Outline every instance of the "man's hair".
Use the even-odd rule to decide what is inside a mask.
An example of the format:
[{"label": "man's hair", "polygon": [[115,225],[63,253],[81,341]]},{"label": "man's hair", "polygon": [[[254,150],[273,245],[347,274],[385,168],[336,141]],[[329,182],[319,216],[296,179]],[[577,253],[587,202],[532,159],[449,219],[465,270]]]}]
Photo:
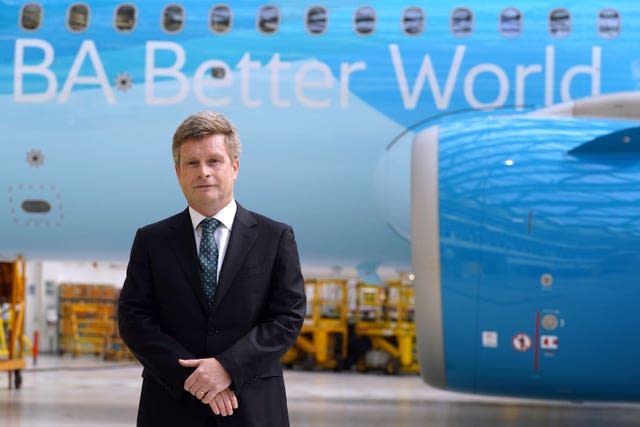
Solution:
[{"label": "man's hair", "polygon": [[193,140],[198,140],[208,136],[222,134],[225,138],[225,144],[226,150],[232,162],[240,158],[241,146],[239,136],[233,124],[223,115],[218,113],[207,111],[201,111],[186,118],[179,126],[176,130],[173,137],[172,151],[175,165],[179,165],[180,159],[180,148],[186,141]]}]

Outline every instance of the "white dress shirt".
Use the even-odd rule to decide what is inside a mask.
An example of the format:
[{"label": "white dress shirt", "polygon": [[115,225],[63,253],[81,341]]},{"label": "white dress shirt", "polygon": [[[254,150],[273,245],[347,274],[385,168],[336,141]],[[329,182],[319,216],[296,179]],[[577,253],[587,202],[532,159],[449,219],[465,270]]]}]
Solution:
[{"label": "white dress shirt", "polygon": [[[233,198],[230,203],[213,216],[221,224],[215,229],[214,238],[218,247],[217,277],[216,280],[218,280],[228,244],[231,231],[237,209],[237,204]],[[189,205],[189,210],[195,238],[197,251],[199,256],[202,228],[201,223],[206,217],[198,212]]]}]

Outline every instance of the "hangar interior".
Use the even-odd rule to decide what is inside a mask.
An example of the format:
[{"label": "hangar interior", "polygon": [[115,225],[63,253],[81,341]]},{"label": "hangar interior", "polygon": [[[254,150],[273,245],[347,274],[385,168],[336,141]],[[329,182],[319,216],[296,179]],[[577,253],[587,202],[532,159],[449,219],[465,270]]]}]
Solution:
[{"label": "hangar interior", "polygon": [[[283,360],[287,385],[291,423],[296,426],[389,426],[418,426],[429,420],[429,425],[450,426],[502,425],[509,426],[560,425],[567,426],[598,425],[635,426],[640,418],[640,406],[631,404],[560,402],[481,396],[441,391],[424,384],[417,374],[418,368],[415,358],[415,333],[410,276],[400,274],[380,286],[344,279],[307,279],[305,284],[309,305],[300,339]],[[134,424],[140,387],[141,367],[118,338],[114,320],[118,291],[125,278],[126,265],[118,263],[41,261],[17,260],[0,262],[0,298],[2,305],[2,327],[0,331],[0,374],[8,379],[0,389],[0,424],[8,427],[21,426],[78,425],[125,426]],[[358,360],[350,360],[349,345],[358,349]],[[22,331],[20,340],[13,337],[14,330]],[[353,337],[367,338],[365,345]],[[387,330],[390,324],[396,325],[391,332]]]}]

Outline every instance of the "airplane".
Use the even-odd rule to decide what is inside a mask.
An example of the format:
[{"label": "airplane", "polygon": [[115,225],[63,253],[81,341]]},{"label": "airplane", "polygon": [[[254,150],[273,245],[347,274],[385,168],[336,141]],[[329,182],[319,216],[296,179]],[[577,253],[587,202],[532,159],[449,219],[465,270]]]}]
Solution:
[{"label": "airplane", "polygon": [[0,188],[5,193],[0,209],[1,258],[126,260],[135,229],[185,208],[171,165],[170,138],[179,121],[197,110],[212,109],[229,116],[240,131],[243,147],[236,197],[241,204],[293,225],[304,268],[378,266],[378,271],[411,271],[415,276],[419,358],[423,380],[440,388],[463,392],[571,400],[640,401],[640,344],[637,339],[640,265],[640,61],[636,55],[635,2],[513,2],[469,0],[459,6],[441,2],[379,1],[180,2],[34,1],[1,0],[0,101],[3,114]]}]

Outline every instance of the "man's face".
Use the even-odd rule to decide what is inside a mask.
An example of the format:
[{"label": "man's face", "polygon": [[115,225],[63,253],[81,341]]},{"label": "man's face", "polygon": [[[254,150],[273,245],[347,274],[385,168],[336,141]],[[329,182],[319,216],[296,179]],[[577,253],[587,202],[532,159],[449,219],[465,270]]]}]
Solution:
[{"label": "man's face", "polygon": [[225,147],[225,136],[217,134],[198,139],[189,140],[183,143],[180,148],[180,159],[176,169],[177,178],[189,205],[204,216],[212,216],[229,203],[233,197],[233,190],[239,167],[239,160],[231,161]]}]

